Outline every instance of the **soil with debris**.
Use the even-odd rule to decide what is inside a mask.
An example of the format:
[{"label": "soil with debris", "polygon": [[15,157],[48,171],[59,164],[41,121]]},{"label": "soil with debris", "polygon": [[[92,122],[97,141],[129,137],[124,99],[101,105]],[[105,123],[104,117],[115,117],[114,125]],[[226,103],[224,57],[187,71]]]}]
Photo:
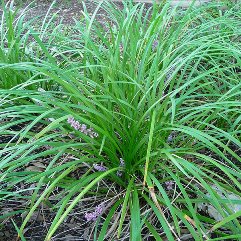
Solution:
[{"label": "soil with debris", "polygon": [[[66,25],[70,25],[75,23],[75,20],[81,20],[83,17],[83,10],[84,10],[83,6],[85,6],[89,14],[93,14],[96,9],[98,1],[86,0],[59,0],[55,1],[47,0],[39,0],[34,2],[31,0],[16,0],[19,2],[16,6],[19,10],[19,14],[27,9],[26,19],[32,19],[38,16],[42,16],[42,20],[46,15],[47,13],[51,15],[52,14],[56,14],[56,19],[62,19],[62,23]],[[100,9],[99,8],[96,18],[104,23],[108,20],[105,15],[105,12]],[[114,2],[116,8],[121,9],[123,8],[123,4],[120,2]],[[147,10],[153,5],[149,3],[145,3],[145,10]],[[1,6],[0,7],[0,16],[2,15]]]},{"label": "soil with debris", "polygon": [[[63,21],[62,23],[67,25],[72,24],[73,24],[75,20],[80,20],[83,16],[83,3],[85,4],[88,11],[90,13],[94,12],[96,8],[96,4],[90,1],[73,0],[57,1],[54,4],[52,1],[40,0],[41,1],[37,1],[34,3],[28,2],[28,1],[23,4],[20,5],[22,5],[21,9],[22,11],[25,7],[29,6],[30,9],[26,17],[29,19],[33,18],[37,16],[41,16],[44,17],[48,11],[49,10],[50,10],[49,14],[57,14],[57,17],[59,17],[64,20]],[[51,5],[51,10],[50,8]]]}]

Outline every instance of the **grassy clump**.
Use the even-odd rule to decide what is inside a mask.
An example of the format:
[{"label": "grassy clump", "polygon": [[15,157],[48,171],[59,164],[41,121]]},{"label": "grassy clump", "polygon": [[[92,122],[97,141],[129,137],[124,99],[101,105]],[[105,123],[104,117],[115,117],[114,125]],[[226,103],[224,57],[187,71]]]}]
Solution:
[{"label": "grassy clump", "polygon": [[[195,9],[191,7],[186,11],[166,5],[156,6],[147,10],[143,4],[133,4],[128,1],[122,10],[117,10],[113,4],[106,2],[98,4],[95,12],[89,15],[84,5],[83,19],[79,21],[67,32],[61,24],[55,27],[46,21],[40,31],[29,22],[24,23],[22,16],[14,22],[10,11],[6,7],[1,27],[2,38],[0,71],[1,119],[1,134],[6,140],[1,143],[1,182],[0,201],[7,204],[7,200],[26,200],[27,214],[18,230],[19,236],[24,240],[23,231],[32,215],[41,203],[47,203],[55,215],[45,239],[49,240],[76,205],[86,196],[97,198],[104,194],[107,200],[111,198],[111,205],[98,206],[95,213],[87,214],[86,218],[91,221],[96,218],[96,240],[123,238],[128,232],[130,241],[145,239],[147,233],[157,239],[180,240],[186,232],[195,240],[206,240],[216,236],[218,241],[230,237],[240,241],[240,221],[241,211],[235,212],[228,206],[235,202],[240,204],[241,200],[231,200],[220,196],[217,187],[226,197],[230,192],[240,198],[240,157],[237,152],[240,147],[241,115],[240,55],[241,51],[240,32],[241,6],[235,6],[222,13],[218,4],[212,4]],[[219,222],[198,209],[201,203],[214,208],[221,217]],[[108,188],[100,184],[104,181],[120,190],[116,197],[109,196]],[[107,15],[108,20],[105,25],[98,22],[96,16],[99,8]],[[52,203],[49,199],[56,189],[60,190]],[[35,184],[32,195],[27,194],[31,184]],[[42,162],[41,168],[29,168],[37,163]],[[16,186],[23,185],[27,186],[16,193]],[[80,169],[82,174],[76,179],[76,174]]]}]

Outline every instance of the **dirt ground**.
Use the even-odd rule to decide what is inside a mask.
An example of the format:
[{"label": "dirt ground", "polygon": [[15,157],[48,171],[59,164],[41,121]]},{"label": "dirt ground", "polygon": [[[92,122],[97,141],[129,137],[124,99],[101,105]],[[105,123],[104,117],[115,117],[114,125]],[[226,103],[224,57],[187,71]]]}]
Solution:
[{"label": "dirt ground", "polygon": [[[57,17],[63,19],[63,23],[67,25],[75,23],[74,22],[74,20],[80,20],[83,16],[83,4],[85,5],[89,13],[93,13],[95,11],[97,4],[92,1],[86,0],[88,1],[78,0],[57,0],[53,5],[54,1],[50,0],[39,0],[34,2],[30,0],[18,0],[16,6],[16,8],[18,8],[19,13],[25,11],[26,15],[26,19],[31,19],[37,16],[41,16],[44,17],[48,11],[51,5],[52,4],[53,4],[50,11],[50,13],[57,13]],[[97,15],[102,21],[105,21],[105,18],[104,13],[100,11]],[[119,2],[115,2],[116,8],[122,8],[122,4]],[[0,16],[2,15],[1,6],[0,7]],[[151,4],[146,4],[147,6],[151,6]],[[25,9],[29,9],[27,11],[27,13]]]},{"label": "dirt ground", "polygon": [[[74,19],[79,20],[83,15],[82,10],[83,12],[83,3],[85,4],[88,11],[88,12],[93,13],[96,8],[96,3],[95,5],[92,1],[72,0],[57,0],[53,5],[53,2],[55,1],[49,0],[38,0],[34,2],[30,0],[19,0],[15,1],[15,9],[19,9],[17,10],[19,14],[25,11],[25,15],[26,19],[31,19],[37,16],[42,16],[42,20],[43,19],[49,10],[49,14],[53,14],[57,13],[57,18],[62,19],[63,19],[63,23],[67,25],[72,24],[74,23]],[[115,3],[117,7],[121,7],[121,3]],[[2,14],[2,10],[0,5],[0,18]]]}]

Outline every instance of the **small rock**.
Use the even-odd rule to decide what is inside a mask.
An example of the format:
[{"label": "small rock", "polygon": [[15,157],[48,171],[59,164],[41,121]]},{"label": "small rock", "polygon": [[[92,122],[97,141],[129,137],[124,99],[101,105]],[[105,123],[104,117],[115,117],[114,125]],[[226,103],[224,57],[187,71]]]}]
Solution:
[{"label": "small rock", "polygon": [[[198,205],[198,209],[204,211],[206,211],[210,217],[214,218],[217,221],[219,221],[223,220],[223,217],[216,208],[211,205],[207,203],[199,203]],[[212,186],[211,184],[212,189],[218,194],[220,198],[228,200],[236,200],[241,201],[241,200],[240,196],[238,196],[229,191],[224,190],[224,189],[222,190],[217,186],[213,184]],[[231,203],[227,203],[228,206],[230,210],[234,213],[241,211],[241,204],[236,204],[229,202]],[[205,195],[209,198],[210,198],[210,194],[208,193],[206,194]]]}]

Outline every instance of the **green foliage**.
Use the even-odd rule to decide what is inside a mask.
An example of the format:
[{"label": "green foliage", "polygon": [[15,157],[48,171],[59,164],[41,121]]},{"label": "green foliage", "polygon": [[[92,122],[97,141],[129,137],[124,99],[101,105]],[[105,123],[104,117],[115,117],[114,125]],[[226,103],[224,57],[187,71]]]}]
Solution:
[{"label": "green foliage", "polygon": [[[240,157],[237,152],[241,145],[240,139],[241,127],[241,58],[240,26],[241,14],[241,7],[236,5],[224,12],[217,11],[218,15],[213,16],[213,11],[221,7],[217,4],[212,4],[196,9],[192,7],[184,11],[178,8],[170,8],[168,4],[153,7],[147,11],[144,4],[133,4],[129,1],[125,2],[123,10],[117,9],[114,4],[107,1],[98,3],[95,13],[89,14],[83,4],[84,21],[79,21],[67,32],[61,24],[56,27],[52,24],[53,18],[46,18],[42,27],[34,28],[20,16],[15,24],[12,9],[5,7],[1,30],[0,83],[1,135],[9,140],[0,143],[0,178],[1,182],[0,201],[13,200],[27,200],[28,213],[18,231],[19,237],[23,237],[23,231],[33,213],[41,203],[49,201],[52,211],[57,212],[45,240],[50,240],[63,221],[85,195],[97,195],[107,191],[105,187],[98,189],[96,184],[104,180],[114,185],[124,192],[114,200],[113,205],[103,213],[105,220],[96,231],[98,240],[111,239],[107,231],[113,221],[113,217],[118,217],[114,235],[123,238],[124,225],[130,224],[130,240],[143,240],[146,232],[150,232],[156,240],[181,240],[183,229],[189,233],[194,240],[211,240],[213,234],[221,240],[230,234],[236,240],[240,240],[240,212],[234,213],[227,204],[235,200],[223,200],[213,186],[217,187],[225,194],[231,191],[240,197]],[[197,208],[202,202],[211,205],[224,220],[216,224],[214,219],[206,215]],[[82,131],[73,129],[67,119],[71,117],[99,134],[94,138]],[[26,195],[28,188],[15,193],[14,188],[22,183],[26,185],[36,184],[32,195]],[[26,168],[39,161],[45,164],[44,170],[40,172]],[[56,188],[62,188],[56,203],[51,203],[48,198]],[[97,21],[97,15],[99,8],[106,13],[108,21],[104,24]],[[94,171],[93,164],[102,164],[109,170],[102,173]],[[86,170],[78,180],[69,176],[81,168]],[[34,46],[31,53],[25,53],[30,46]],[[65,156],[71,156],[68,161],[63,161]],[[121,158],[125,161],[124,166],[120,165]]]},{"label": "green foliage", "polygon": [[[27,49],[26,45],[29,37],[29,32],[28,34],[27,29],[30,23],[24,23],[24,16],[20,15],[17,20],[16,17],[17,11],[13,9],[13,1],[8,5],[3,4],[3,11],[0,30],[1,39],[0,46],[1,44],[0,53],[0,61],[2,66],[7,65],[30,61],[30,58],[25,54]],[[0,84],[1,88],[7,89],[22,83],[26,81],[31,78],[31,74],[27,71],[19,71],[7,68],[1,68],[0,73]],[[15,26],[14,21],[18,21]]]}]

